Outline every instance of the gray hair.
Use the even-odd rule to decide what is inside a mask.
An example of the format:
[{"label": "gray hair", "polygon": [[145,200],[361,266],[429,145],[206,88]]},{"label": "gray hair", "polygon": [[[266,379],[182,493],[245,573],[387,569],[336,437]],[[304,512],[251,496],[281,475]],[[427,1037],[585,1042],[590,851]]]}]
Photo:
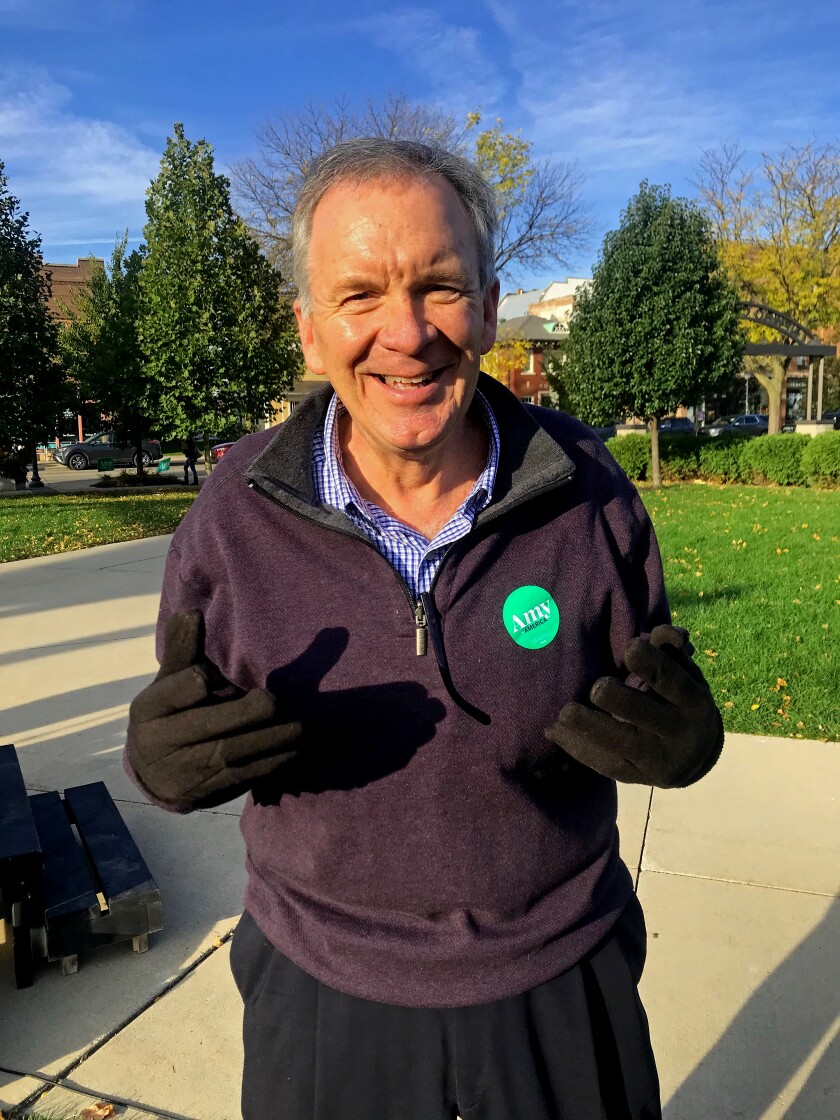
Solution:
[{"label": "gray hair", "polygon": [[474,231],[479,265],[479,281],[483,292],[495,281],[495,241],[497,221],[493,192],[475,165],[441,147],[414,141],[379,138],[361,138],[342,142],[318,156],[311,165],[297,199],[291,222],[293,271],[303,313],[309,314],[312,306],[309,278],[309,253],[313,215],[318,204],[330,188],[341,182],[362,183],[385,179],[441,177],[452,186]]}]

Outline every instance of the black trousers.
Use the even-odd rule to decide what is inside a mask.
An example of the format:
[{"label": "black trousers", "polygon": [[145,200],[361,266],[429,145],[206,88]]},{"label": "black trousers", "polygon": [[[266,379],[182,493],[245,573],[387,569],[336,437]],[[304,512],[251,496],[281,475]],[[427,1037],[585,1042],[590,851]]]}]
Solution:
[{"label": "black trousers", "polygon": [[442,1009],[405,1008],[364,1000],[338,992],[313,979],[274,948],[246,911],[233,935],[231,967],[244,1004],[244,1064],[241,1110],[244,1120],[472,1120],[660,1120],[659,1086],[645,1015],[637,991],[645,950],[643,918],[635,896],[612,935],[576,967],[525,994],[477,1006]]}]

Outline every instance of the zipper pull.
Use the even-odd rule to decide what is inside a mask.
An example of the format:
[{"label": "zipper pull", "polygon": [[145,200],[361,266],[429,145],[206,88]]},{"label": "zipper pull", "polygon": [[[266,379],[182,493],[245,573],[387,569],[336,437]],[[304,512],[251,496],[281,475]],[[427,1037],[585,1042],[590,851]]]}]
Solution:
[{"label": "zipper pull", "polygon": [[417,656],[425,656],[427,653],[428,641],[428,624],[422,600],[418,600],[415,611],[416,639],[416,652]]}]

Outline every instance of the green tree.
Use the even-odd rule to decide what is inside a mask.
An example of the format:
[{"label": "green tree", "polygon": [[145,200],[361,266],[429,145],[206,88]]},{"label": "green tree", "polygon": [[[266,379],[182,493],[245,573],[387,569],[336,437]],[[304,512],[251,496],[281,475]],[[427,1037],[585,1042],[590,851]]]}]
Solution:
[{"label": "green tree", "polygon": [[[147,190],[145,238],[148,251],[140,275],[142,306],[139,330],[149,388],[147,399],[157,407],[162,429],[176,436],[225,431],[237,420],[253,425],[266,415],[271,402],[289,389],[301,365],[292,309],[280,303],[281,277],[261,253],[241,219],[232,210],[228,178],[215,172],[211,146],[204,139],[192,144],[185,136],[182,124],[176,124],[163,156],[160,173]],[[209,446],[204,447],[209,468]]]},{"label": "green tree", "polygon": [[43,271],[39,236],[28,231],[28,213],[19,211],[20,201],[9,192],[4,165],[0,163],[0,458],[14,458],[21,447],[34,457],[36,442],[57,431],[60,416],[69,401],[69,395],[58,356],[57,326],[49,310],[50,277]]},{"label": "green tree", "polygon": [[743,336],[739,326],[738,294],[722,272],[708,221],[696,207],[682,199],[672,199],[668,188],[643,183],[623,213],[619,229],[606,234],[591,286],[581,290],[571,319],[563,379],[578,415],[591,424],[607,424],[618,416],[632,414],[648,421],[652,433],[653,486],[661,485],[657,421],[681,405],[697,404],[707,392],[734,375],[742,359]]},{"label": "green tree", "polygon": [[361,137],[380,137],[428,142],[473,159],[495,190],[500,222],[496,259],[496,269],[512,276],[517,269],[539,269],[567,263],[567,258],[584,244],[591,225],[581,200],[581,177],[575,165],[534,159],[532,144],[518,133],[505,132],[499,118],[491,128],[480,128],[481,114],[471,112],[462,126],[448,113],[412,102],[401,95],[388,94],[380,104],[370,100],[361,112],[353,112],[344,100],[331,109],[310,103],[300,112],[289,113],[264,126],[257,136],[259,155],[234,167],[234,180],[243,213],[270,260],[278,264],[283,274],[290,277],[290,220],[301,184],[314,159],[340,141]]},{"label": "green tree", "polygon": [[140,277],[143,264],[143,250],[136,250],[126,256],[127,234],[115,245],[108,270],[97,267],[87,288],[79,293],[76,312],[71,313],[69,322],[61,332],[61,349],[66,369],[77,385],[80,400],[95,400],[102,412],[108,415],[118,440],[134,446],[138,476],[143,474],[142,440],[157,423],[157,410],[151,396],[138,334],[140,310]]}]

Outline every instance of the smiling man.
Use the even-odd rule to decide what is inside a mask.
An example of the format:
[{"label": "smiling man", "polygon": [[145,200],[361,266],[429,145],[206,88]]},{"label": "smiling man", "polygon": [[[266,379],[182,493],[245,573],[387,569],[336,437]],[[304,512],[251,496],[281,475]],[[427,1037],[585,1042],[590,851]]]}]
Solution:
[{"label": "smiling man", "polygon": [[326,381],[280,429],[248,436],[231,449],[179,526],[168,557],[158,632],[161,673],[131,706],[126,767],[153,802],[176,812],[211,807],[248,792],[242,820],[250,878],[230,960],[244,1004],[243,1117],[250,1120],[648,1120],[660,1116],[657,1076],[637,987],[645,956],[644,920],[618,849],[615,781],[687,786],[714,765],[723,744],[721,720],[682,631],[671,627],[656,541],[639,497],[597,438],[567,415],[523,405],[479,368],[494,339],[498,290],[493,264],[493,195],[474,167],[459,157],[416,143],[364,139],[341,144],[315,161],[299,196],[293,224],[299,330],[306,364]]}]

